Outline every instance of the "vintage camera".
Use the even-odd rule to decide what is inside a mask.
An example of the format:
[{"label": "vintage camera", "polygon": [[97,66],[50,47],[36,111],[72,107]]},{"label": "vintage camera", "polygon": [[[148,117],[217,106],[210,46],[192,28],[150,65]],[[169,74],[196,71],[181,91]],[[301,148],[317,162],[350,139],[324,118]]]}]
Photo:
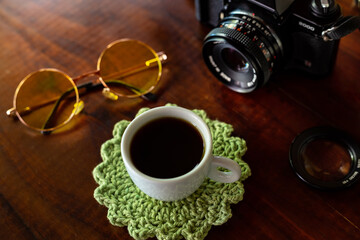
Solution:
[{"label": "vintage camera", "polygon": [[250,92],[264,85],[275,71],[286,69],[294,69],[316,76],[326,75],[333,69],[337,53],[340,38],[360,27],[360,18],[351,16],[346,17],[342,16],[340,6],[333,0],[195,0],[196,16],[202,22],[214,27],[205,38],[202,52],[206,64],[214,75],[232,90],[242,93]]}]

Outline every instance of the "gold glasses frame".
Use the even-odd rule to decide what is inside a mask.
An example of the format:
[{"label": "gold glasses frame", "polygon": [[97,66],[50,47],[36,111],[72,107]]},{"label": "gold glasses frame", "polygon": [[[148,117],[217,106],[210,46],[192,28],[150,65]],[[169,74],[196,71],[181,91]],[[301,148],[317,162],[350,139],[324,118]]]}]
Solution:
[{"label": "gold glasses frame", "polygon": [[[80,100],[79,91],[81,89],[85,89],[85,92],[102,87],[102,92],[104,96],[115,101],[120,97],[134,98],[135,97],[141,97],[147,100],[154,100],[156,97],[151,92],[156,86],[160,79],[162,71],[162,65],[167,59],[167,55],[163,52],[156,52],[149,46],[141,41],[130,39],[119,39],[107,45],[100,55],[97,62],[97,70],[82,74],[74,78],[72,78],[62,71],[54,68],[44,68],[29,74],[20,82],[15,91],[13,102],[13,107],[6,111],[7,116],[20,120],[21,123],[30,128],[39,131],[44,134],[48,134],[55,130],[64,126],[76,115],[83,109],[84,103]],[[21,109],[17,109],[17,98],[20,90],[26,81],[35,74],[43,73],[42,72],[57,74],[61,74],[64,77],[71,83],[72,87],[63,93],[57,99],[50,99],[45,102],[25,107]],[[107,51],[115,46],[127,42],[132,42],[146,48],[154,57],[129,68],[123,69],[119,72],[115,72],[110,75],[105,76],[101,76],[101,71],[100,67],[102,58]],[[157,78],[154,84],[144,91],[128,83],[120,80],[123,78],[150,69],[148,68],[158,67],[158,73]],[[70,95],[75,95],[75,100],[74,109],[66,120],[54,127],[47,127],[47,125],[51,120],[56,112],[61,101]],[[39,108],[49,105],[49,104],[53,104],[53,108],[44,124],[44,126],[40,128],[29,125],[22,117]],[[109,83],[114,84],[118,84],[132,92],[134,94],[124,94],[114,91],[109,87]],[[92,76],[96,76],[95,80],[78,85],[75,83],[80,80]]]}]

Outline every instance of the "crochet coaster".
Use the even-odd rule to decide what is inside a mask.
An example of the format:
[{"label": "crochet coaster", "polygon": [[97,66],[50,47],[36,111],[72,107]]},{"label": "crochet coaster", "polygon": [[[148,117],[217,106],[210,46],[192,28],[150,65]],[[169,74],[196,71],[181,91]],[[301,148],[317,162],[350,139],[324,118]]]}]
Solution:
[{"label": "crochet coaster", "polygon": [[[148,196],[135,186],[128,174],[123,163],[120,148],[121,136],[130,122],[125,120],[118,122],[113,129],[113,138],[105,142],[101,148],[101,156],[103,160],[93,171],[93,177],[99,185],[94,192],[94,196],[97,201],[108,208],[108,219],[114,226],[127,226],[130,235],[136,239],[145,239],[153,237],[163,240],[172,240],[185,238],[189,240],[204,239],[212,225],[220,225],[224,223],[232,216],[230,204],[235,204],[243,199],[244,187],[242,182],[251,175],[250,167],[240,158],[246,153],[246,141],[240,138],[231,136],[233,129],[232,125],[215,120],[210,120],[204,110],[192,110],[208,123],[213,139],[213,155],[224,156],[233,159],[241,166],[242,172],[241,178],[233,183],[220,183],[207,178],[197,191],[185,199],[171,202],[165,202],[157,200]],[[137,113],[140,114],[150,108],[143,108]]]}]

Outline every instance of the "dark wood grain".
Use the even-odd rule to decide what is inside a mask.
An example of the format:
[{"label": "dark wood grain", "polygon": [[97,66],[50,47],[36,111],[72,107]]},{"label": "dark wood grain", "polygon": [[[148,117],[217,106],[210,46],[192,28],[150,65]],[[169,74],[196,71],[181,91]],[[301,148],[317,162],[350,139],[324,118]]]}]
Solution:
[{"label": "dark wood grain", "polygon": [[[195,17],[193,1],[187,0],[120,1],[36,0],[0,0],[0,7],[0,103],[0,239],[131,239],[126,228],[112,226],[106,218],[107,209],[99,205],[93,197],[93,192],[97,185],[92,176],[92,169],[101,162],[100,145],[111,137],[113,125],[122,119],[131,120],[141,107],[152,107],[173,103],[191,109],[197,108],[206,110],[210,118],[233,124],[234,134],[247,140],[248,151],[243,159],[251,166],[252,175],[245,183],[245,196],[242,202],[232,206],[233,216],[227,223],[212,228],[206,239],[360,239],[360,183],[344,191],[325,192],[309,188],[295,176],[289,164],[288,153],[292,139],[303,130],[316,125],[330,125],[349,132],[360,144],[360,31],[356,32],[342,39],[334,71],[326,78],[316,79],[290,72],[278,73],[265,87],[248,94],[238,94],[228,89],[213,77],[203,62],[201,54],[202,40],[210,29],[200,24]],[[73,76],[95,69],[97,59],[103,48],[110,42],[122,38],[133,38],[146,42],[157,51],[164,50],[170,59],[165,66],[161,82],[156,91],[159,96],[158,102],[150,103],[140,99],[124,99],[114,102],[105,99],[100,92],[94,92],[83,97],[86,107],[65,132],[45,136],[27,129],[18,122],[7,118],[4,112],[12,106],[12,100],[17,84],[29,73],[43,67],[54,67],[62,70]],[[344,14],[359,15],[358,10],[354,9],[350,0],[341,0]]]}]

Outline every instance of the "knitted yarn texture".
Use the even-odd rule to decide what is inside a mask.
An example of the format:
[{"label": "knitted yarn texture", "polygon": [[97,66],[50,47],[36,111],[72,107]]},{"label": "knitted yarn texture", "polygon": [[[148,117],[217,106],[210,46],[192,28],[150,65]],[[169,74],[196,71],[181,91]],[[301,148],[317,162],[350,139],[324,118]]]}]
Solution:
[{"label": "knitted yarn texture", "polygon": [[[204,239],[213,225],[220,225],[224,223],[232,216],[230,204],[235,204],[243,199],[244,191],[243,181],[251,175],[250,167],[241,158],[246,152],[246,142],[242,138],[231,136],[234,128],[229,124],[208,118],[204,110],[192,110],[206,122],[211,132],[213,140],[213,154],[230,158],[240,165],[242,172],[241,178],[233,183],[220,183],[207,178],[196,192],[184,199],[171,202],[163,202],[150,197],[137,188],[130,178],[123,163],[120,149],[121,137],[130,122],[123,120],[115,124],[113,131],[113,138],[105,142],[101,147],[101,156],[103,160],[93,171],[93,177],[99,185],[94,192],[94,196],[97,201],[108,208],[108,218],[111,224],[122,227],[127,226],[130,235],[135,239],[146,239],[152,237],[156,237],[161,240],[174,240],[178,239],[199,240]],[[144,108],[139,110],[138,115],[149,109]]]}]

